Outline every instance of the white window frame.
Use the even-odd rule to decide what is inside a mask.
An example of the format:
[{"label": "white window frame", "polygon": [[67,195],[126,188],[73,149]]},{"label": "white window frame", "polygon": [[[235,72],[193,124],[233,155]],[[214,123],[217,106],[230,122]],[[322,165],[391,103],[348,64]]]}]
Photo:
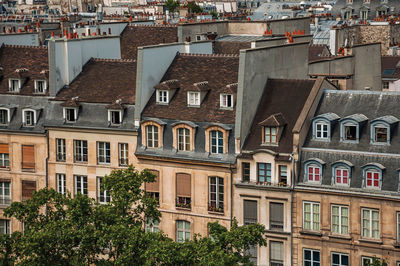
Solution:
[{"label": "white window frame", "polygon": [[[371,125],[370,129],[371,135],[370,140],[372,144],[381,145],[390,144],[391,135],[390,126],[390,125],[385,123],[379,122],[372,122]],[[381,141],[377,141],[376,132],[377,128],[385,128],[386,130],[386,140],[385,142]]]},{"label": "white window frame", "polygon": [[[79,175],[74,175],[74,191],[76,196],[79,192],[80,193],[84,195],[88,195],[88,181],[87,176]],[[79,182],[80,180],[81,187],[78,188],[78,179],[80,179]],[[86,185],[86,194],[85,191],[85,183]]]},{"label": "white window frame", "polygon": [[[81,163],[87,163],[88,161],[88,144],[87,140],[74,140],[74,158],[74,162]],[[79,142],[80,145],[79,150],[78,149],[81,159],[82,160],[78,160],[76,159],[78,155],[76,145]],[[86,154],[84,152],[84,145],[83,145],[86,141]],[[85,157],[86,156],[86,160],[84,159]]]},{"label": "white window frame", "polygon": [[[146,141],[146,146],[149,148],[158,148],[159,146],[159,133],[160,135],[159,129],[157,126],[153,125],[146,125],[145,128],[146,133],[145,131],[146,137],[145,135]],[[150,139],[149,137],[150,135]]]},{"label": "white window frame", "polygon": [[[270,255],[269,257],[270,261],[270,265],[284,265],[285,257],[285,252],[284,254],[285,246],[283,241],[279,241],[271,240],[269,242],[270,246],[269,251]],[[273,243],[279,244],[281,248],[282,260],[273,259],[272,256],[272,249]]]},{"label": "white window frame", "polygon": [[4,222],[4,231],[2,232],[0,232],[0,234],[5,234],[10,235],[11,233],[11,224],[10,220],[6,219],[0,219],[0,222]]},{"label": "white window frame", "polygon": [[200,106],[200,92],[188,91],[187,94],[187,105],[190,106]]},{"label": "white window frame", "polygon": [[[102,182],[104,177],[97,176],[99,177],[95,178],[97,179],[97,199],[100,204],[107,204],[111,202],[111,199],[109,194],[107,190],[104,189],[103,192],[101,186],[102,186]],[[103,201],[102,199],[103,197]]]},{"label": "white window frame", "polygon": [[[10,158],[9,153],[0,153],[0,168],[2,168],[9,169],[10,167]],[[9,163],[6,163],[7,162]]]},{"label": "white window frame", "polygon": [[5,122],[7,123],[1,123],[0,121],[0,126],[4,126],[9,124],[10,122],[10,110],[7,108],[0,108],[0,111],[5,111],[6,116],[5,118]]},{"label": "white window frame", "polygon": [[[211,207],[215,207],[216,209],[220,209],[223,210],[218,212],[224,212],[224,178],[216,176],[210,176],[209,179],[209,212]],[[215,179],[215,191],[216,192],[212,192],[211,186],[212,188],[211,180],[214,179]],[[215,199],[213,202],[211,199],[211,195],[214,193],[215,195]],[[220,182],[222,179],[222,192],[221,189]],[[220,196],[222,193],[222,200],[220,200]],[[215,206],[213,206],[213,204],[215,201]],[[213,211],[212,208],[211,211]],[[218,210],[213,210],[216,211]]]},{"label": "white window frame", "polygon": [[[213,154],[223,154],[224,152],[224,132],[223,132],[219,130],[211,130],[209,134],[210,134],[210,153]],[[222,146],[219,144],[219,140],[222,139]],[[212,144],[213,140],[214,139],[215,139],[215,145]],[[215,138],[213,135],[213,133],[215,133]],[[215,147],[215,153],[213,150]],[[219,135],[221,134],[222,136],[220,137]],[[222,149],[222,150],[220,153],[220,149]]]},{"label": "white window frame", "polygon": [[[47,90],[47,84],[46,80],[40,79],[36,80],[35,79],[34,85],[35,93],[38,94],[45,94]],[[39,84],[42,83],[43,85],[42,90],[44,91],[40,92],[39,89]]]},{"label": "white window frame", "polygon": [[[364,238],[375,239],[379,239],[380,237],[380,214],[378,209],[362,208],[361,209],[361,237]],[[372,213],[374,212],[378,212],[378,237],[373,237],[373,230],[372,221],[373,223],[372,217]],[[368,236],[365,236],[364,233],[364,226],[363,222],[364,218],[363,215],[364,211],[368,211],[369,213],[369,217],[367,217],[369,221],[369,228],[365,228],[368,230]]]},{"label": "white window frame", "polygon": [[[12,194],[11,187],[11,182],[9,181],[1,181],[0,184],[0,205],[10,205],[11,203],[11,192]],[[8,190],[8,195],[5,193],[6,189],[9,189]],[[8,188],[5,187],[7,186],[5,185],[8,184]]]},{"label": "white window frame", "polygon": [[[177,220],[176,223],[176,242],[181,243],[191,239],[191,223],[189,221],[183,220]],[[181,230],[183,232],[184,236],[185,237],[181,240],[179,240],[178,235],[178,233],[180,230],[178,227],[178,225],[181,221],[183,225],[183,228]],[[186,229],[186,225],[189,224],[189,229]],[[189,237],[187,237],[187,234],[189,234]]]},{"label": "white window frame", "polygon": [[[349,206],[332,204],[334,205],[331,205],[331,231],[333,234],[348,235],[349,235],[349,227],[350,229],[349,223],[350,225],[349,218],[350,220]],[[333,229],[333,208],[335,207],[339,208],[338,211],[339,222],[338,226],[339,228],[339,232],[334,232]],[[346,209],[347,209],[347,215],[348,213],[347,220],[347,225],[343,225],[342,223],[343,211],[341,210]],[[343,226],[346,226],[347,228],[347,233],[344,233],[343,230]]]},{"label": "white window frame", "polygon": [[[365,188],[371,189],[375,189],[380,190],[382,185],[382,170],[378,169],[374,167],[366,167],[368,168],[364,168],[363,171],[365,176],[364,179],[365,184]],[[374,186],[374,174],[377,173],[379,178],[379,183],[378,187]],[[368,173],[371,173],[372,175],[372,184],[370,187],[368,184]]]},{"label": "white window frame", "polygon": [[[10,78],[9,81],[9,92],[13,92],[16,93],[20,92],[21,88],[21,79],[14,78]],[[17,88],[14,88],[14,82],[12,81],[18,81],[18,85]]]},{"label": "white window frame", "polygon": [[[315,161],[311,161],[305,164],[305,182],[309,183],[320,184],[322,181],[322,170],[323,170],[321,165],[314,162]],[[312,167],[313,169],[313,174],[312,172],[313,179],[311,180],[309,180],[309,167]],[[315,169],[319,168],[319,180],[316,181],[315,179],[316,179]]]},{"label": "white window frame", "polygon": [[[188,128],[182,127],[176,129],[177,131],[177,150],[180,151],[190,151],[191,147],[191,132]],[[182,137],[182,143],[179,141],[180,137],[181,135]],[[183,149],[178,148],[182,145],[183,147]],[[187,142],[187,137],[189,138],[188,143]],[[189,146],[187,149],[187,145]],[[181,133],[182,131],[182,135]]]},{"label": "white window frame", "polygon": [[129,144],[127,143],[118,143],[119,151],[119,165],[122,166],[127,166],[129,163]]},{"label": "white window frame", "polygon": [[[348,143],[358,143],[360,135],[359,128],[360,130],[359,123],[355,122],[352,121],[354,120],[345,120],[340,123],[341,129],[341,141]],[[346,137],[346,135],[345,128],[347,127],[355,127],[356,129],[356,135],[354,140],[344,138]]]},{"label": "white window frame", "polygon": [[[66,140],[61,138],[56,138],[56,161],[65,162],[66,160]],[[62,158],[59,158],[59,156],[60,154]]]},{"label": "white window frame", "polygon": [[[350,264],[350,258],[349,254],[336,252],[331,252],[331,265],[334,266],[349,266]],[[339,255],[340,262],[338,263],[340,264],[333,264],[333,255]],[[347,256],[348,260],[348,264],[347,265],[341,264],[343,263],[342,260],[343,260],[342,258],[343,256]]]},{"label": "white window frame", "polygon": [[[220,108],[224,108],[231,109],[233,108],[233,94],[229,94],[224,93],[220,94]],[[230,103],[229,105],[229,100],[228,100],[230,97]]]},{"label": "white window frame", "polygon": [[[305,253],[306,251],[310,251],[311,253],[311,260],[307,260],[307,262],[310,262],[310,265],[314,266],[314,263],[319,263],[317,264],[321,265],[321,251],[319,250],[307,248],[304,248],[303,251],[303,263],[304,265],[306,261],[305,258]],[[319,260],[318,262],[313,260],[314,256],[313,255],[314,252],[318,252],[319,254]]]},{"label": "white window frame", "polygon": [[57,192],[61,194],[65,195],[67,191],[66,190],[66,175],[64,174],[57,173],[56,176],[57,188]]},{"label": "white window frame", "polygon": [[[373,262],[373,258],[372,257],[362,256],[361,258],[362,266],[367,266],[367,265],[365,262],[364,264],[364,260],[368,260],[370,264],[371,263]],[[369,264],[368,266],[370,266]]]},{"label": "white window frame", "polygon": [[[321,218],[321,206],[319,202],[317,202],[303,201],[303,229],[305,230],[316,231],[320,231],[321,229],[321,222],[320,224]],[[305,226],[305,206],[306,204],[310,204],[311,209],[310,210],[310,229],[306,229]],[[316,205],[318,205],[318,211],[319,209],[318,216],[318,229],[314,228],[314,210],[313,206]]]},{"label": "white window frame", "polygon": [[[24,109],[23,112],[22,121],[24,126],[27,127],[31,127],[35,126],[37,121],[36,122],[36,117],[37,115],[35,110],[31,109]],[[29,119],[33,119],[32,123],[27,124],[27,114],[28,112],[32,112],[33,113],[33,117]]]},{"label": "white window frame", "polygon": [[[112,125],[121,125],[122,123],[122,110],[110,110],[112,109],[108,110],[108,122]],[[119,123],[115,123],[115,121],[113,121],[113,113],[118,113],[119,117]]]},{"label": "white window frame", "polygon": [[[110,164],[111,162],[111,146],[110,142],[100,141],[98,141],[97,144],[97,160],[98,164]],[[100,151],[102,148],[104,155],[102,156],[100,155]],[[108,143],[108,148],[107,146]],[[108,150],[108,155],[107,153]]]},{"label": "white window frame", "polygon": [[156,103],[161,104],[168,104],[169,102],[169,91],[167,90],[157,90],[156,93]]},{"label": "white window frame", "polygon": [[[329,135],[329,123],[327,123],[323,121],[316,121],[315,124],[315,139],[320,140],[328,140],[330,136]],[[324,133],[326,133],[326,137],[324,137]]]},{"label": "white window frame", "polygon": [[[343,165],[336,165],[338,166],[334,166],[332,170],[333,170],[333,182],[335,185],[342,186],[349,186],[350,184],[351,173],[351,169],[350,168]],[[345,185],[343,182],[343,175],[344,171],[347,171],[347,182]],[[337,171],[338,169],[341,173],[341,183],[338,183],[337,180]]]},{"label": "white window frame", "polygon": [[149,218],[146,219],[145,230],[147,232],[152,232],[154,233],[159,232],[159,227],[160,221],[154,221],[153,219]]},{"label": "white window frame", "polygon": [[[75,123],[77,121],[78,117],[78,108],[74,107],[64,107],[63,110],[63,117],[65,122],[70,123]],[[73,110],[74,112],[74,120],[69,120],[67,116],[67,110]]]}]

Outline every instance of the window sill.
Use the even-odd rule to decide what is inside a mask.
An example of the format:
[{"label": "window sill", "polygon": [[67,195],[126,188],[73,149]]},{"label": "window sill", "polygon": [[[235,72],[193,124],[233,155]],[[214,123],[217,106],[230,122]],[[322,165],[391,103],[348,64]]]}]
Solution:
[{"label": "window sill", "polygon": [[224,212],[218,212],[212,211],[208,211],[209,214],[223,216],[224,214]]},{"label": "window sill", "polygon": [[79,164],[86,165],[89,163],[86,161],[87,162],[83,161],[74,161],[75,164]]},{"label": "window sill", "polygon": [[24,168],[20,170],[23,172],[35,172],[35,169],[34,168],[32,169],[25,168],[24,170]]},{"label": "window sill", "polygon": [[316,236],[321,237],[322,235],[322,233],[317,231],[311,231],[304,230],[300,231],[300,234],[307,235]]},{"label": "window sill", "polygon": [[0,167],[0,171],[10,171],[10,167]]},{"label": "window sill", "polygon": [[176,210],[180,210],[191,211],[191,210],[190,206],[189,208],[181,207],[176,206],[176,208],[175,206]]},{"label": "window sill", "polygon": [[282,234],[289,235],[292,233],[284,231],[284,229],[278,229],[280,230],[276,229],[267,229],[266,232],[271,233],[278,234]]},{"label": "window sill", "polygon": [[333,235],[329,235],[329,238],[341,239],[346,240],[350,240],[353,238],[348,235],[341,235],[331,234]]},{"label": "window sill", "polygon": [[378,239],[366,239],[363,238],[358,240],[360,242],[362,242],[374,244],[381,244],[383,243],[382,240]]}]

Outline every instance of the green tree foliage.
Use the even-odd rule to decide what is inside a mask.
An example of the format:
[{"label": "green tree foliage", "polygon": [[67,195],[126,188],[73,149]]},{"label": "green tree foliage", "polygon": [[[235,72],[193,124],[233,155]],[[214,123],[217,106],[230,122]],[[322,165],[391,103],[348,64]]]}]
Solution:
[{"label": "green tree foliage", "polygon": [[180,6],[179,1],[170,0],[166,0],[165,5],[167,9],[170,13],[174,13],[179,7]]},{"label": "green tree foliage", "polygon": [[215,11],[210,11],[210,15],[212,15],[213,19],[218,19],[218,15],[219,16],[217,12]]},{"label": "green tree foliage", "polygon": [[157,209],[157,202],[142,189],[143,182],[154,182],[155,176],[148,171],[137,172],[132,166],[125,170],[116,170],[104,178],[104,187],[111,197],[111,202],[107,204],[99,204],[92,199],[80,194],[73,197],[69,194],[62,195],[51,189],[41,189],[33,195],[32,199],[21,202],[14,202],[5,211],[5,215],[15,218],[24,223],[24,232],[14,232],[11,236],[5,235],[0,235],[0,262],[4,265],[82,265],[92,264],[97,265],[216,265],[250,264],[248,256],[243,255],[245,250],[254,245],[267,245],[264,236],[265,230],[264,226],[257,224],[240,227],[235,220],[230,231],[217,223],[209,223],[210,237],[194,236],[193,240],[182,243],[177,243],[163,234],[144,231],[145,217],[149,218],[155,221],[160,219],[160,213]]},{"label": "green tree foliage", "polygon": [[383,259],[384,260],[381,260],[374,256],[372,259],[372,263],[368,262],[367,261],[367,266],[388,266],[387,262]]},{"label": "green tree foliage", "polygon": [[197,5],[195,1],[191,1],[187,3],[187,5],[189,13],[199,13],[203,12],[203,8],[202,8],[198,5]]}]

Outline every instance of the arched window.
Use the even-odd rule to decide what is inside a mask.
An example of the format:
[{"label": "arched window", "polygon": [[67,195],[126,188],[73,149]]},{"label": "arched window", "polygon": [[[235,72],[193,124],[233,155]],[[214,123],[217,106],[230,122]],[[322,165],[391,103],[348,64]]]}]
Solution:
[{"label": "arched window", "polygon": [[316,158],[312,158],[314,159],[309,159],[305,164],[305,173],[304,182],[319,183],[321,182],[322,176],[323,164],[325,164],[326,163],[321,160]]},{"label": "arched window", "polygon": [[150,125],[146,126],[147,147],[150,148],[158,148],[159,146],[159,138],[158,133],[159,135],[158,128],[158,127],[154,125]]},{"label": "arched window", "polygon": [[210,145],[211,149],[210,150],[212,154],[222,154],[224,151],[224,145],[223,132],[218,130],[213,130],[211,131],[210,132]]},{"label": "arched window", "polygon": [[332,164],[333,182],[334,184],[339,185],[347,186],[350,184],[351,174],[351,167],[353,166],[350,162],[342,160],[341,160]]},{"label": "arched window", "polygon": [[186,128],[178,128],[177,131],[178,138],[177,142],[178,150],[181,151],[190,151],[190,130]]},{"label": "arched window", "polygon": [[378,163],[371,163],[361,167],[363,168],[364,184],[365,188],[374,189],[381,189],[382,183],[382,173],[385,168],[384,166]]}]

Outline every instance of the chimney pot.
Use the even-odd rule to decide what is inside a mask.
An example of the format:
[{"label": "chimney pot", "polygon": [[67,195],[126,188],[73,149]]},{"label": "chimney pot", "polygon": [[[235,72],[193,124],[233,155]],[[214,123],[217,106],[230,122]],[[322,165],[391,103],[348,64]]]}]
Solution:
[{"label": "chimney pot", "polygon": [[108,28],[108,34],[111,35],[111,28]]}]

